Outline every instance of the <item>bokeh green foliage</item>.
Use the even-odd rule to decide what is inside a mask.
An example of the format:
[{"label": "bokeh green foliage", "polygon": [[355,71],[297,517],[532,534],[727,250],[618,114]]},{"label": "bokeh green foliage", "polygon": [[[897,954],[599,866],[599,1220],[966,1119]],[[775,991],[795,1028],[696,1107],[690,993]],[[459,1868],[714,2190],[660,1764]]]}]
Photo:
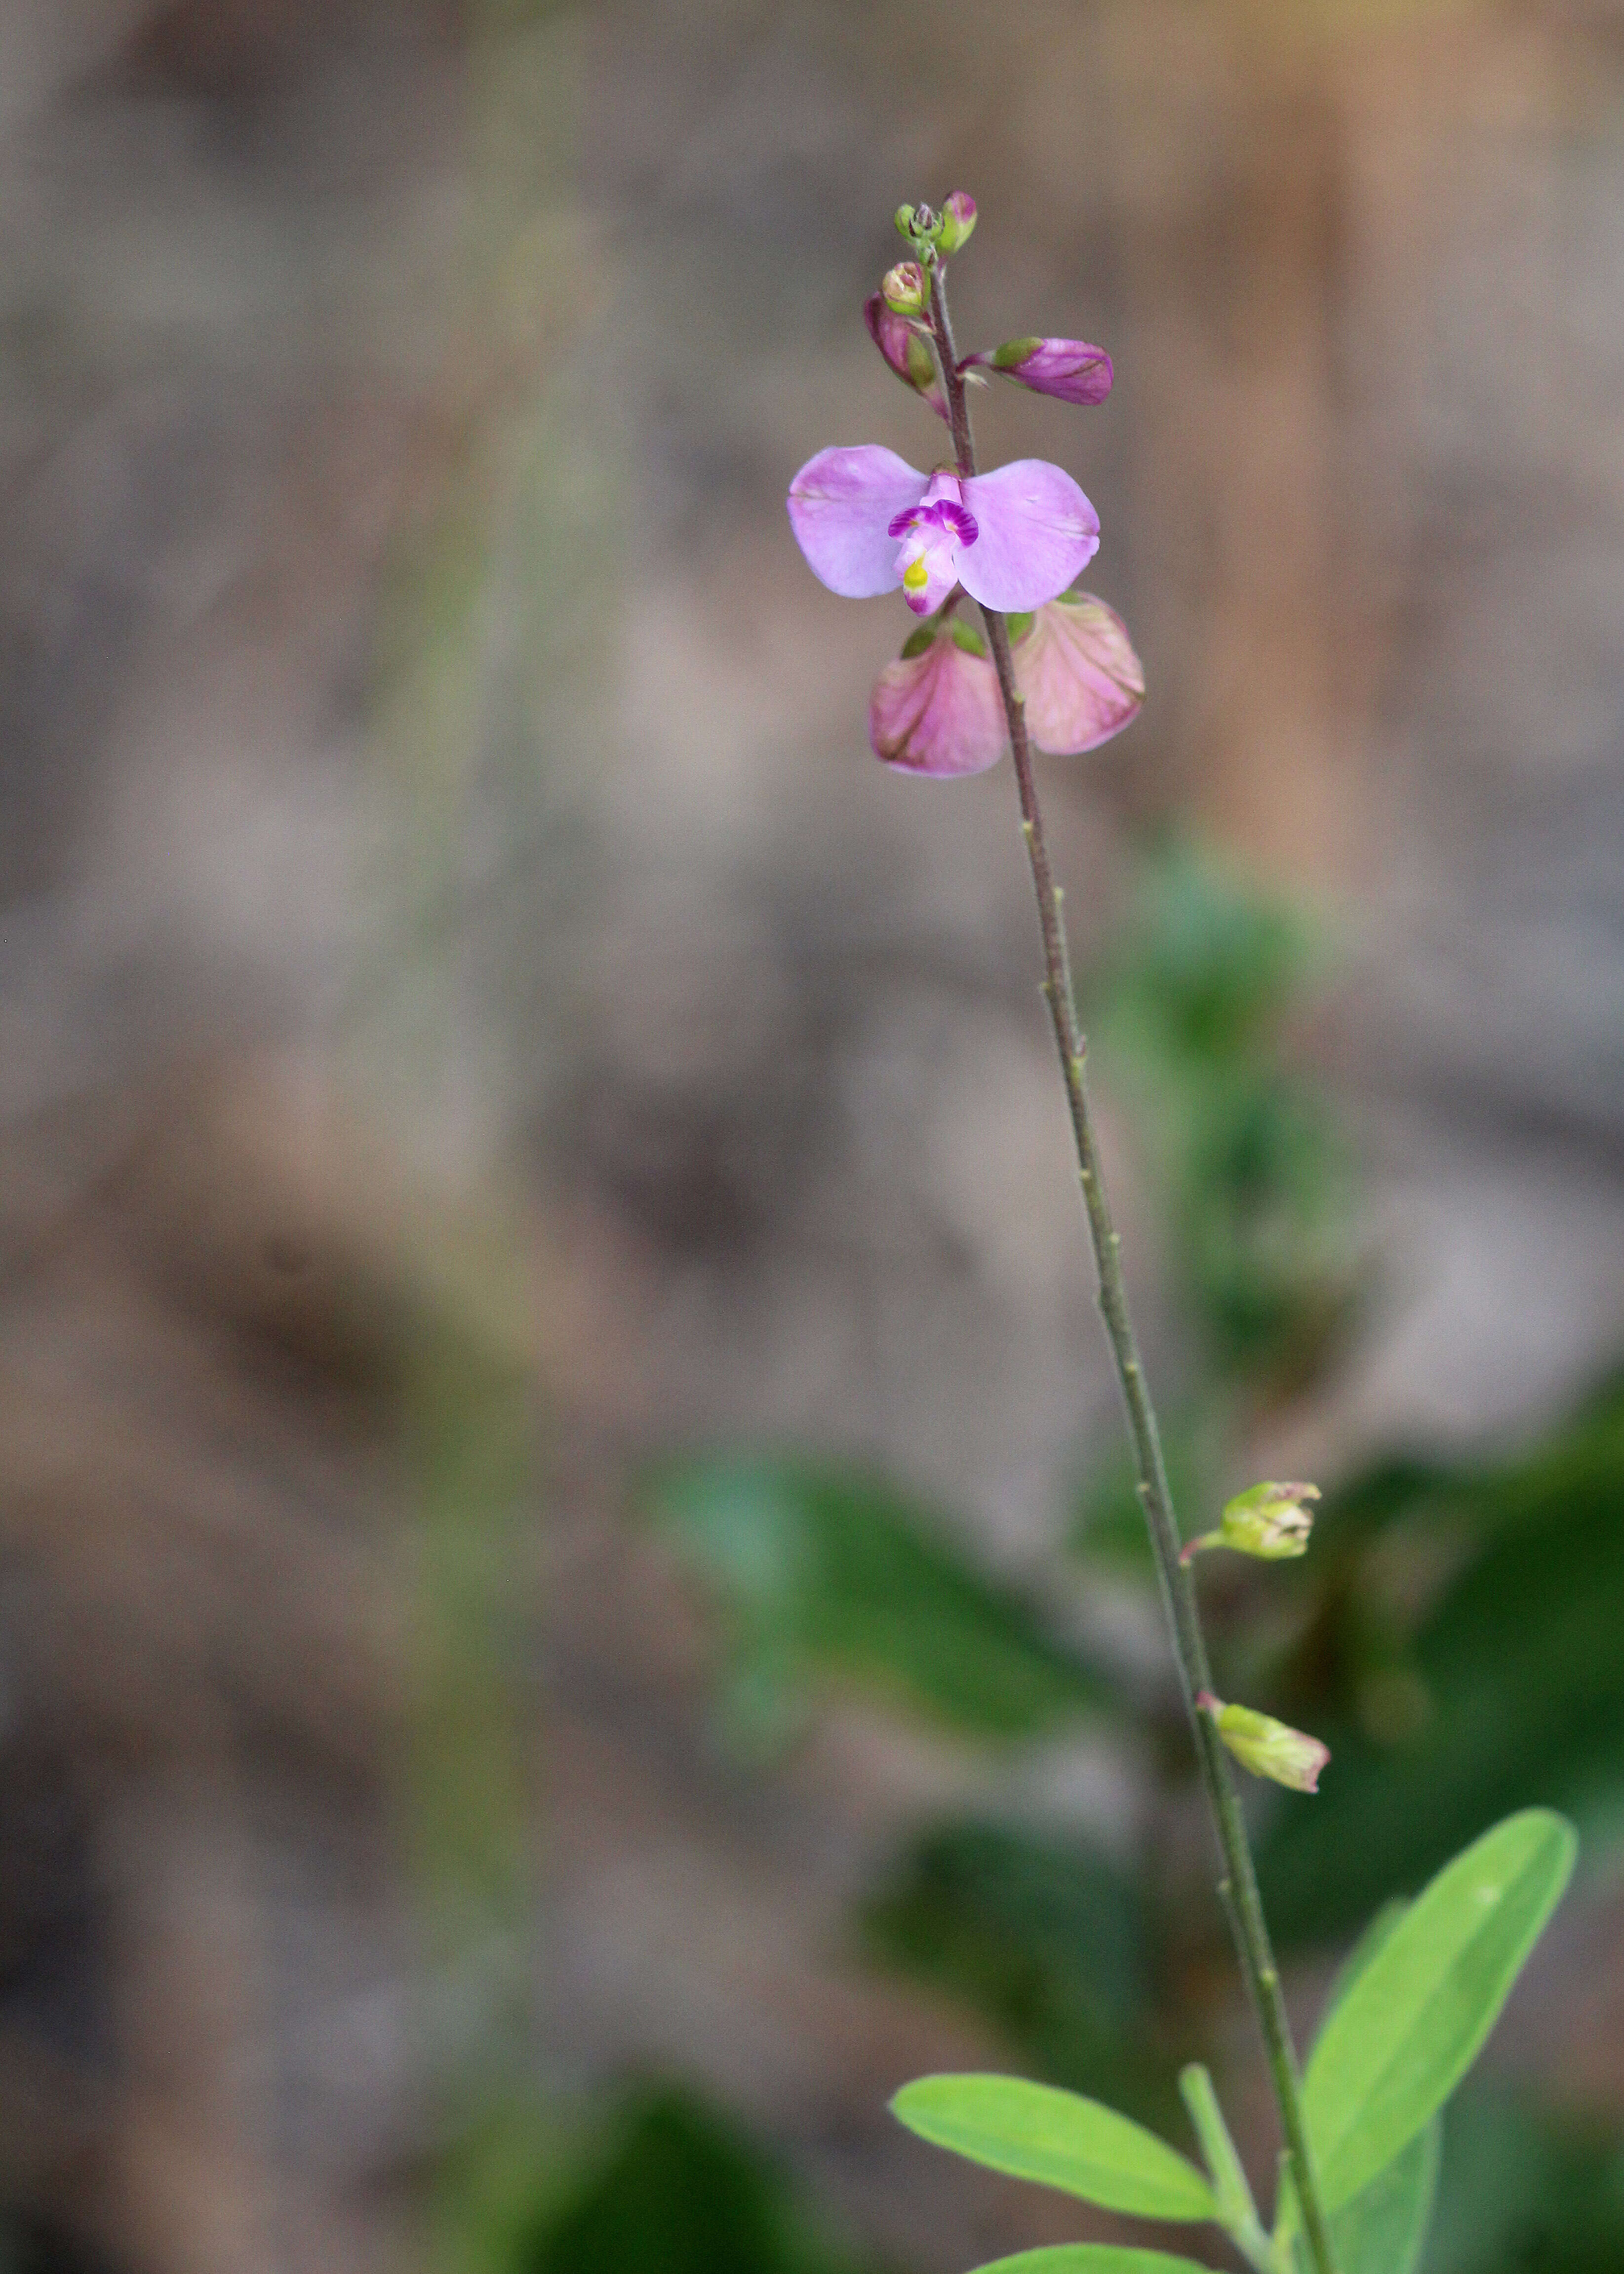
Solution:
[{"label": "bokeh green foliage", "polygon": [[751,2129],[687,2082],[647,2077],[629,2083],[604,2102],[511,2107],[501,2122],[465,2141],[446,2160],[441,2189],[457,2210],[445,2229],[457,2247],[438,2256],[447,2274],[882,2274],[875,2263],[850,2248],[821,2218],[806,2188]]},{"label": "bokeh green foliage", "polygon": [[971,1819],[930,1826],[884,1868],[861,1908],[858,1922],[870,1951],[904,1972],[951,1991],[983,2014],[1046,2077],[1079,2091],[1103,2096],[1144,2121],[1166,2127],[1177,2109],[1176,2063],[1154,2026],[1153,1987],[1162,1964],[1162,1924],[1147,1876],[1125,1870],[1086,1837],[1011,1822]]},{"label": "bokeh green foliage", "polygon": [[722,1457],[674,1463],[649,1480],[643,1499],[651,1520],[720,1613],[729,1644],[720,1702],[731,1733],[748,1747],[771,1747],[795,1729],[817,1678],[856,1683],[967,1734],[1001,1740],[1034,1736],[1106,1701],[1105,1680],[1030,1600],[990,1578],[922,1505],[881,1480],[803,1461]]},{"label": "bokeh green foliage", "polygon": [[1351,1187],[1348,1160],[1327,1102],[1293,1067],[1286,1039],[1320,945],[1303,917],[1189,847],[1175,843],[1145,862],[1125,924],[1088,986],[1086,1008],[1101,1074],[1132,1112],[1136,1142],[1154,1166],[1167,1250],[1215,1381],[1278,1394],[1306,1386],[1329,1360],[1353,1314],[1360,1279],[1350,1242]]},{"label": "bokeh green foliage", "polygon": [[868,2274],[858,2260],[842,2250],[811,2217],[802,2191],[742,2127],[682,2086],[652,2084],[635,2090],[605,2127],[571,2188],[516,2237],[504,2274]]}]

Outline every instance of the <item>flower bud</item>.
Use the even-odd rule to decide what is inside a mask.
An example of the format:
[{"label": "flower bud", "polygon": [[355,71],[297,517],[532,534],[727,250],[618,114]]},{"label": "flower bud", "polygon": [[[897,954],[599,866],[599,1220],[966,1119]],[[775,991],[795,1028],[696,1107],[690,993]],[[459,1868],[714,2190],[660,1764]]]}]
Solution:
[{"label": "flower bud", "polygon": [[1096,404],[1109,394],[1114,378],[1111,359],[1106,350],[1082,342],[1031,335],[1009,341],[992,351],[980,351],[963,359],[961,370],[986,366],[1030,388],[1079,405]]},{"label": "flower bud", "polygon": [[942,779],[981,773],[997,763],[1005,744],[1005,725],[996,674],[981,641],[971,627],[954,621],[944,626],[939,619],[919,626],[906,644],[899,658],[882,670],[872,694],[869,718],[870,742],[876,755],[895,769]]},{"label": "flower bud", "polygon": [[1267,1481],[1256,1485],[1231,1499],[1224,1508],[1218,1528],[1187,1543],[1180,1559],[1186,1562],[1205,1547],[1223,1547],[1265,1560],[1283,1560],[1305,1555],[1313,1517],[1304,1502],[1320,1498],[1319,1488],[1312,1484]]},{"label": "flower bud", "polygon": [[894,217],[894,224],[898,233],[911,241],[914,234],[914,209],[911,205],[903,204],[897,208]]},{"label": "flower bud", "polygon": [[865,321],[876,347],[896,375],[910,387],[946,422],[950,418],[947,403],[941,388],[932,352],[910,320],[889,308],[881,292],[871,295],[864,305]]},{"label": "flower bud", "polygon": [[1266,1714],[1237,1705],[1222,1703],[1209,1690],[1198,1694],[1197,1706],[1212,1716],[1221,1739],[1236,1759],[1250,1773],[1301,1791],[1315,1793],[1320,1774],[1330,1758],[1328,1749],[1318,1740]]},{"label": "flower bud", "polygon": [[974,200],[966,192],[953,192],[945,201],[936,242],[939,252],[945,258],[956,253],[968,240],[975,226],[977,212]]},{"label": "flower bud", "polygon": [[1225,1546],[1269,1561],[1300,1556],[1306,1552],[1313,1516],[1304,1503],[1320,1497],[1318,1487],[1311,1484],[1267,1481],[1256,1485],[1229,1501],[1222,1514],[1220,1531]]},{"label": "flower bud", "polygon": [[923,270],[916,260],[896,264],[882,281],[881,295],[888,309],[896,315],[906,317],[920,315],[929,304],[929,290]]}]

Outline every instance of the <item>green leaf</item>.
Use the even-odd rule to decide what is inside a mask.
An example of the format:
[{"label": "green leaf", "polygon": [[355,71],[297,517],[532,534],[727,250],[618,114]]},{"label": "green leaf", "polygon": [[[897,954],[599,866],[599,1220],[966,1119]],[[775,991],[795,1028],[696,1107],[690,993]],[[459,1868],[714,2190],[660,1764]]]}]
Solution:
[{"label": "green leaf", "polygon": [[1012,2077],[965,2074],[929,2076],[904,2087],[891,2103],[894,2114],[920,2137],[1004,2173],[1051,2186],[1110,2210],[1146,2218],[1176,2220],[1214,2219],[1217,2203],[1206,2180],[1193,2165],[1142,2127],[1099,2103],[1057,2089]]},{"label": "green leaf", "polygon": [[735,1727],[790,1729],[812,1677],[843,1675],[974,1734],[1004,1740],[1039,1734],[1108,1699],[1104,1681],[1021,1594],[987,1577],[924,1511],[884,1481],[797,1461],[719,1457],[673,1465],[653,1478],[644,1497],[655,1524],[716,1601],[731,1636],[734,1676],[744,1677],[748,1711],[734,1713]]},{"label": "green leaf", "polygon": [[1201,2063],[1192,2063],[1180,2071],[1179,2089],[1201,2147],[1214,2191],[1220,2221],[1232,2235],[1256,2233],[1259,2225],[1256,2208],[1245,2174],[1222,2113],[1208,2071]]},{"label": "green leaf", "polygon": [[1360,2193],[1430,2120],[1474,2059],[1571,1874],[1577,1843],[1570,1826],[1549,1811],[1530,1810],[1511,1817],[1484,1835],[1439,1875],[1410,1908],[1330,2015],[1313,2050],[1304,2081],[1305,2105],[1327,2208],[1334,2210]]},{"label": "green leaf", "polygon": [[[1437,2117],[1371,2184],[1331,2216],[1331,2227],[1339,2274],[1413,2274],[1425,2242],[1437,2183],[1442,2119]],[[1410,1906],[1397,1897],[1381,1908],[1348,1956],[1333,1985],[1326,2018],[1336,2011],[1391,1939]],[[1299,2215],[1288,2167],[1284,2172],[1275,2232],[1276,2250],[1288,2235],[1299,2274],[1311,2274],[1304,2262]]]},{"label": "green leaf", "polygon": [[1151,2249],[1102,2244],[1071,2244],[1036,2248],[990,2263],[975,2270],[975,2274],[1211,2274],[1210,2269],[1186,2258]]},{"label": "green leaf", "polygon": [[1338,2274],[1414,2274],[1426,2240],[1437,2186],[1440,2153],[1441,2118],[1437,2117],[1361,2192],[1331,2215],[1331,2227]]}]

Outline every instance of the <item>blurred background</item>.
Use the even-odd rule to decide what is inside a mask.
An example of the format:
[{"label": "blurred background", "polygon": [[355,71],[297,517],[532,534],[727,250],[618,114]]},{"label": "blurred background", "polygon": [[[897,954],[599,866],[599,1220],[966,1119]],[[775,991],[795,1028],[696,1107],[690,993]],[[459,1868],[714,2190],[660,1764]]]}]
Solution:
[{"label": "blurred background", "polygon": [[971,190],[981,223],[954,277],[966,346],[1039,330],[1102,342],[1118,377],[1094,411],[994,388],[976,403],[988,456],[1052,456],[1086,485],[1106,531],[1089,583],[1132,626],[1150,688],[1140,721],[1094,757],[1044,763],[1134,1289],[1189,1531],[1257,1476],[1317,1478],[1325,1512],[1304,1563],[1203,1572],[1223,1688],[1323,1734],[1335,1756],[1317,1800],[1254,1792],[1261,1864],[1303,2033],[1358,1924],[1507,1808],[1545,1800],[1581,1818],[1583,1874],[1448,2127],[1430,2274],[1609,2274],[1624,2262],[1624,16],[1614,0],[1029,0],[1019,8],[746,0],[3,0],[0,65],[0,2248],[33,2274],[445,2268],[476,2274],[947,2274],[1015,2248],[1115,2231],[1084,2207],[952,2165],[891,2124],[886,2095],[929,2067],[1015,2068],[1102,2093],[1184,2139],[1177,2065],[1211,2062],[1267,2189],[1273,2122],[1222,1938],[1091,1293],[1008,770],[951,787],[893,778],[865,748],[867,690],[908,629],[900,602],[841,603],[805,571],[782,515],[789,475],[825,442],[883,441],[928,464],[941,439],[863,331],[898,203]]}]

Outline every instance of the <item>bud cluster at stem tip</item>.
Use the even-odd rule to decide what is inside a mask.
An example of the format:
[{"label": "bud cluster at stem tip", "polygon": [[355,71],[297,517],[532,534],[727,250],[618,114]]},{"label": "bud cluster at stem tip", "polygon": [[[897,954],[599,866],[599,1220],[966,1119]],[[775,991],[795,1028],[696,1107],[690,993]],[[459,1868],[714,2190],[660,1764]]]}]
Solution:
[{"label": "bud cluster at stem tip", "polygon": [[915,246],[925,261],[949,258],[961,249],[974,231],[976,219],[975,200],[966,192],[956,191],[946,199],[939,214],[928,206],[900,206],[894,217],[898,232]]}]

